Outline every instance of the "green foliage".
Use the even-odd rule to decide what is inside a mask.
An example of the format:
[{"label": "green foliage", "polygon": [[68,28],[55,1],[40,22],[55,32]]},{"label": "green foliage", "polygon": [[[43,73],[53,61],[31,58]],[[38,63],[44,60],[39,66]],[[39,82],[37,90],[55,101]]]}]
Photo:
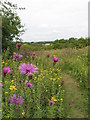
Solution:
[{"label": "green foliage", "polygon": [[82,48],[88,46],[89,40],[88,38],[78,38],[80,39],[74,38],[70,38],[66,40],[66,39],[55,40],[54,42],[30,42],[32,43],[27,42],[23,43],[23,47],[22,48],[23,50],[27,50],[27,46],[28,44],[28,49],[31,51],[35,51],[46,50],[50,50],[54,49],[57,50],[55,49],[69,48],[74,48],[72,49],[76,48],[77,49]]},{"label": "green foliage", "polygon": [[82,38],[76,39],[78,38],[72,38],[74,37],[70,38],[66,40],[63,39],[57,40],[54,41],[54,46],[53,47],[54,49],[59,48],[57,49],[66,48],[82,48],[86,46],[88,46],[88,39],[86,37],[85,39],[81,37]]},{"label": "green foliage", "polygon": [[7,49],[7,47],[11,47],[9,48],[13,50],[11,46],[15,44],[12,43],[13,40],[20,40],[20,34],[21,36],[24,31],[24,27],[25,26],[21,25],[21,21],[19,17],[16,12],[17,6],[18,5],[15,5],[9,2],[5,1],[6,2],[2,2],[1,11],[0,15],[2,16],[2,47],[3,51],[5,49]]},{"label": "green foliage", "polygon": [[60,55],[61,59],[60,65],[62,69],[63,70],[67,73],[70,74],[70,75],[78,80],[81,86],[87,90],[88,88],[88,48],[86,47],[87,48],[80,49],[76,50],[78,49],[73,49],[67,48],[69,49],[64,49],[62,50],[62,54]]},{"label": "green foliage", "polygon": [[[2,82],[4,86],[2,89],[3,89],[3,94],[2,98],[5,98],[5,103],[3,100],[2,109],[3,107],[2,114],[3,118],[9,118],[7,117],[14,118],[23,118],[23,111],[24,113],[25,118],[50,118],[63,117],[64,115],[64,105],[63,103],[64,99],[64,95],[63,84],[61,87],[62,78],[63,80],[61,70],[59,64],[59,62],[54,65],[56,66],[53,66],[53,59],[52,61],[53,56],[49,58],[43,54],[42,53],[42,51],[36,53],[35,59],[33,61],[32,56],[33,55],[29,56],[27,50],[26,53],[24,49],[23,53],[20,47],[20,51],[17,52],[20,53],[21,51],[23,56],[24,57],[20,60],[13,60],[13,58],[8,58],[9,54],[9,49],[6,50],[8,51],[4,51],[3,55],[2,64],[2,68],[9,66],[11,71],[12,70],[13,70],[13,74],[12,75],[8,74],[5,76],[3,76],[3,78]],[[33,76],[31,80],[26,74],[20,74],[20,70],[19,67],[21,63],[25,63],[23,62],[31,64],[32,63],[33,65],[38,67],[38,72],[37,74],[33,73]],[[16,107],[14,103],[10,103],[8,102],[8,98],[13,95],[14,93],[23,97],[23,104]],[[27,87],[27,85],[25,85],[25,81],[27,81],[33,84],[33,88]],[[53,100],[54,104],[52,105],[50,104],[50,100]],[[13,85],[16,89],[10,89]],[[42,55],[44,56],[42,58],[41,54]],[[28,50],[28,45],[27,48]],[[30,54],[30,51],[29,52]]]}]

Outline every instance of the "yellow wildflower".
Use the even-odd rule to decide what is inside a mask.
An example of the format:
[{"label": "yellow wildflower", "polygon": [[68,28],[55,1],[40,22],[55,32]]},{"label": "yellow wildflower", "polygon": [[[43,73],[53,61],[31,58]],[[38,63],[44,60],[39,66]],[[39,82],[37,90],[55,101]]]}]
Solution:
[{"label": "yellow wildflower", "polygon": [[2,112],[1,108],[0,111],[1,112]]},{"label": "yellow wildflower", "polygon": [[8,88],[12,91],[13,90],[17,90],[15,86],[10,86],[10,88]]},{"label": "yellow wildflower", "polygon": [[13,52],[13,54],[16,54],[16,52]]},{"label": "yellow wildflower", "polygon": [[59,77],[62,78],[62,76]]},{"label": "yellow wildflower", "polygon": [[57,101],[55,97],[52,97],[53,102],[54,101]]},{"label": "yellow wildflower", "polygon": [[5,94],[8,94],[8,92],[5,92]]},{"label": "yellow wildflower", "polygon": [[36,80],[36,78],[33,79]]},{"label": "yellow wildflower", "polygon": [[52,70],[50,69],[51,74],[52,72]]},{"label": "yellow wildflower", "polygon": [[53,78],[50,78],[51,81]]},{"label": "yellow wildflower", "polygon": [[23,117],[25,114],[25,112],[22,112]]},{"label": "yellow wildflower", "polygon": [[14,83],[14,80],[11,80],[12,83]]},{"label": "yellow wildflower", "polygon": [[53,78],[54,82],[56,79],[57,78]]},{"label": "yellow wildflower", "polygon": [[6,62],[2,61],[2,65],[3,64]]},{"label": "yellow wildflower", "polygon": [[5,116],[5,118],[10,118],[9,114],[8,116]]},{"label": "yellow wildflower", "polygon": [[31,82],[31,80],[28,81]]},{"label": "yellow wildflower", "polygon": [[47,72],[47,70],[43,70],[46,72]]},{"label": "yellow wildflower", "polygon": [[63,98],[59,99],[62,101],[63,101]]}]

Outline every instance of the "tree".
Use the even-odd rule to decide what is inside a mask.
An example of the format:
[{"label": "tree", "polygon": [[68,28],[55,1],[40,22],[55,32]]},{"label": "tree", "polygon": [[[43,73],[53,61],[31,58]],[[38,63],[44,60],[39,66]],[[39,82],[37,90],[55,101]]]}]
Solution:
[{"label": "tree", "polygon": [[7,1],[5,1],[1,3],[1,11],[0,15],[2,16],[2,49],[7,49],[8,46],[11,47],[11,45],[13,41],[13,40],[20,41],[20,36],[24,33],[25,29],[24,31],[24,27],[25,26],[21,25],[21,21],[19,17],[16,12],[17,8],[17,5],[15,5]]}]

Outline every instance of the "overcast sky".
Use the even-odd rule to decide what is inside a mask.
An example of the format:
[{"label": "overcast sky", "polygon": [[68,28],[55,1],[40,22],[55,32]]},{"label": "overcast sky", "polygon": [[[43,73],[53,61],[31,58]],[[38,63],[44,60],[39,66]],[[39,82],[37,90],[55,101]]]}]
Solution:
[{"label": "overcast sky", "polygon": [[13,2],[11,3],[15,3],[19,6],[17,7],[24,7],[27,9],[20,11],[18,11],[18,15],[20,16],[22,23],[23,24],[25,24],[26,31],[22,37],[23,41],[29,41],[27,42],[36,41],[52,41],[56,39],[67,38],[73,37],[77,38],[82,37],[88,37],[88,0],[10,0],[8,0]]}]

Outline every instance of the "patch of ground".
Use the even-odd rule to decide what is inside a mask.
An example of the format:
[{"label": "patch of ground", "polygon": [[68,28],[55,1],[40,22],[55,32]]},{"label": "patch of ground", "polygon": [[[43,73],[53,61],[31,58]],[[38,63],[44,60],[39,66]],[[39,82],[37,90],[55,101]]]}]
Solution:
[{"label": "patch of ground", "polygon": [[65,92],[65,110],[67,118],[84,118],[88,117],[87,114],[88,105],[86,104],[88,103],[86,97],[85,98],[86,94],[85,96],[86,93],[83,91],[81,89],[78,82],[70,77],[70,76],[66,74],[62,75],[64,76],[65,84],[64,82]]}]

